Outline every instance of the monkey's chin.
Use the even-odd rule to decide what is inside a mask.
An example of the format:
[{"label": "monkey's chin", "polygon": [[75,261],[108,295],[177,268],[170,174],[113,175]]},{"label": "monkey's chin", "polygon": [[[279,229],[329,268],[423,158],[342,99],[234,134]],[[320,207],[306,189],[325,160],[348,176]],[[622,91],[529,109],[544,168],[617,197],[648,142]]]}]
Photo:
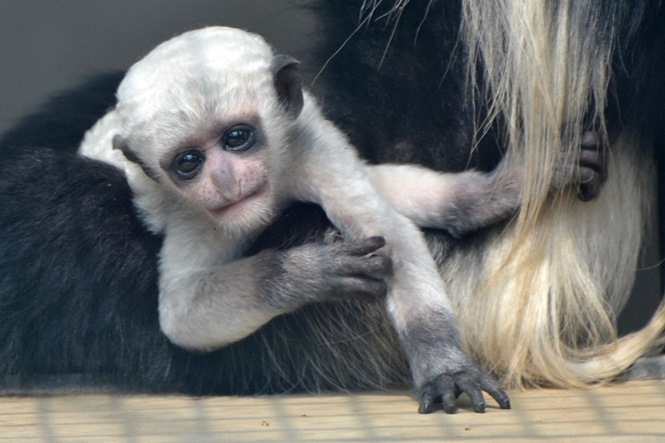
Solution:
[{"label": "monkey's chin", "polygon": [[225,225],[242,223],[243,224],[264,223],[266,218],[272,218],[273,209],[274,205],[272,203],[268,186],[264,186],[242,199],[222,207],[214,208],[209,210],[210,215],[221,224]]}]

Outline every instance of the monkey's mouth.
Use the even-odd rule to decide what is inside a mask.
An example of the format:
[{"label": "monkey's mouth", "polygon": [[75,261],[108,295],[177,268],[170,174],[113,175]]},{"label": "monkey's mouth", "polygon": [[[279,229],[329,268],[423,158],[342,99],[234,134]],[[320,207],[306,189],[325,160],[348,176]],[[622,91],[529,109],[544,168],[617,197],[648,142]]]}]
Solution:
[{"label": "monkey's mouth", "polygon": [[244,215],[250,215],[266,206],[264,202],[268,197],[269,193],[269,185],[266,183],[259,187],[254,191],[248,194],[241,199],[230,202],[223,206],[210,209],[209,211],[216,219],[229,221],[238,217],[242,217]]}]

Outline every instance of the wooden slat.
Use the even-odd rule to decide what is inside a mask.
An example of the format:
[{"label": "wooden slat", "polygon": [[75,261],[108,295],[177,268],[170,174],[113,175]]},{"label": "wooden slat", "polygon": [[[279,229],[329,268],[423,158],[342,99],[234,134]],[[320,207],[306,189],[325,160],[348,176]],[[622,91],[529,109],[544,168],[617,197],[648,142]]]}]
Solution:
[{"label": "wooden slat", "polygon": [[356,395],[284,396],[241,398],[222,397],[197,399],[179,396],[149,396],[88,395],[0,398],[0,441],[64,441],[68,442],[113,441],[144,442],[231,441],[310,441],[325,442],[455,440],[526,441],[537,440],[580,441],[665,441],[665,382],[634,382],[580,391],[538,390],[511,393],[513,410],[499,410],[492,402],[484,415],[463,409],[453,416],[439,412],[428,415],[416,414],[417,405],[407,393],[369,393]]}]

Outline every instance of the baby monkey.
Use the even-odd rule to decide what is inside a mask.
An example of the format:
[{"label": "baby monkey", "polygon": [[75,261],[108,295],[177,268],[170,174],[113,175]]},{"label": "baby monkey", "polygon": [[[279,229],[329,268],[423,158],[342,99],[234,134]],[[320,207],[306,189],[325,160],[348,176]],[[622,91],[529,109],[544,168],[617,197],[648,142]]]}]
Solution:
[{"label": "baby monkey", "polygon": [[[118,105],[89,131],[79,151],[84,155],[109,162],[126,171],[140,215],[152,230],[165,236],[160,256],[159,315],[161,329],[173,343],[189,349],[209,351],[244,338],[275,317],[311,303],[354,297],[377,297],[387,293],[386,306],[411,368],[422,412],[431,412],[433,403],[440,400],[448,413],[455,410],[456,393],[467,392],[477,412],[486,409],[482,391],[489,393],[503,409],[511,407],[508,397],[492,378],[477,368],[461,349],[456,320],[437,268],[417,225],[450,230],[455,236],[504,219],[519,207],[520,175],[508,159],[492,174],[473,172],[444,174],[409,165],[366,165],[340,131],[323,116],[313,98],[303,90],[295,59],[276,54],[261,37],[235,28],[211,27],[183,34],[158,46],[128,71],[117,92]],[[281,211],[294,201],[318,203],[342,234],[343,241],[321,244],[310,244],[285,250],[266,250],[249,257],[244,252]],[[567,177],[552,186],[565,186]]]}]

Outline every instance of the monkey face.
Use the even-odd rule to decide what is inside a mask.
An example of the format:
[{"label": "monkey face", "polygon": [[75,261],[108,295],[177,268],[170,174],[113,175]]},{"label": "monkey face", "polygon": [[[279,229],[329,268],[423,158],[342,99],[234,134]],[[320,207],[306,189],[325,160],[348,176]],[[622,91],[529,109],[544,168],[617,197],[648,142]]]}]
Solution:
[{"label": "monkey face", "polygon": [[254,118],[239,119],[216,130],[211,131],[211,135],[193,145],[187,144],[167,152],[160,160],[160,167],[179,193],[187,200],[201,206],[211,217],[223,224],[235,223],[248,218],[253,218],[257,212],[267,215],[273,210],[270,176],[272,172],[268,145],[260,123]]},{"label": "monkey face", "polygon": [[123,151],[129,160],[139,165],[162,189],[165,200],[173,193],[178,201],[203,211],[220,225],[265,224],[278,211],[283,177],[283,165],[288,163],[281,158],[286,149],[289,128],[299,116],[303,106],[303,96],[296,61],[286,56],[275,56],[269,45],[258,36],[228,28],[211,28],[198,32],[187,33],[159,46],[129,70],[118,91],[117,113],[120,117],[123,134],[114,141],[114,145]]}]

